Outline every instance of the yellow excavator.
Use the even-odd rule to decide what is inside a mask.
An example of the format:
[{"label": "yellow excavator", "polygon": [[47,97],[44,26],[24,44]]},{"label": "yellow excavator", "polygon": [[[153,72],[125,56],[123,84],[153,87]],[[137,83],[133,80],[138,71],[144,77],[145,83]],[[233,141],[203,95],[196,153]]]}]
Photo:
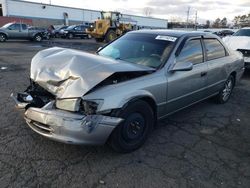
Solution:
[{"label": "yellow excavator", "polygon": [[87,29],[86,32],[94,38],[98,42],[109,42],[115,39],[119,36],[133,29],[133,27],[132,23],[122,17],[121,13],[117,12],[101,12],[101,18],[95,21],[94,24]]}]

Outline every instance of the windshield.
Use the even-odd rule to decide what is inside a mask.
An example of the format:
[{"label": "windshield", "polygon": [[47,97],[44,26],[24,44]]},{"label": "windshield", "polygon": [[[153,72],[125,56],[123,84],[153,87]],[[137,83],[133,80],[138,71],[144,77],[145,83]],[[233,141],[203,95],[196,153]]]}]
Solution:
[{"label": "windshield", "polygon": [[8,23],[6,24],[3,26],[1,27],[6,28],[7,28],[14,23]]},{"label": "windshield", "polygon": [[76,26],[77,25],[73,25],[66,28],[70,30],[75,28]]},{"label": "windshield", "polygon": [[233,34],[233,36],[249,36],[250,38],[250,29],[240,29],[240,30]]},{"label": "windshield", "polygon": [[151,34],[133,33],[129,33],[116,40],[99,51],[98,54],[102,56],[123,60],[132,63],[139,64],[153,68],[157,68],[165,62],[169,56],[172,49],[175,43],[173,42],[177,39],[175,37],[159,35]]},{"label": "windshield", "polygon": [[102,18],[105,19],[110,19],[111,17],[111,12],[102,12]]}]

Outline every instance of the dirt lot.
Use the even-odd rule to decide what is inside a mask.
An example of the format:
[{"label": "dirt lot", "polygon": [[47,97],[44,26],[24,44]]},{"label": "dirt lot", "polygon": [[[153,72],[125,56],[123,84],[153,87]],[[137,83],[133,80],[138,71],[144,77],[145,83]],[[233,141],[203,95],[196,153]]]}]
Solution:
[{"label": "dirt lot", "polygon": [[100,46],[91,40],[76,40],[74,44],[60,40],[56,42],[46,42],[39,44],[23,41],[19,42],[11,41],[4,43],[0,43],[0,187],[124,187],[227,187],[250,187],[250,72],[246,72],[240,84],[236,87],[229,103],[222,105],[215,104],[212,100],[205,101],[175,114],[160,122],[158,127],[152,134],[150,138],[142,148],[130,154],[117,154],[106,146],[92,147],[67,145],[48,140],[35,133],[27,126],[19,112],[14,109],[14,104],[9,96],[11,92],[23,91],[27,87],[29,80],[29,69],[31,58],[40,50],[54,45],[69,47],[93,52]]}]

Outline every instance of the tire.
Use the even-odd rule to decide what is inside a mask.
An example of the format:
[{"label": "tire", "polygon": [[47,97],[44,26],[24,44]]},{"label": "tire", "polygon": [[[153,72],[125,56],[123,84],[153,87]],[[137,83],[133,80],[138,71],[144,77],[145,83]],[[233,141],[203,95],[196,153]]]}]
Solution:
[{"label": "tire", "polygon": [[60,37],[59,33],[55,33],[55,38],[60,38]]},{"label": "tire", "polygon": [[110,30],[109,30],[106,35],[105,38],[105,42],[109,43],[110,42],[117,38],[117,36],[115,32],[116,31]]},{"label": "tire", "polygon": [[89,33],[87,36],[87,39],[91,39],[92,37]]},{"label": "tire", "polygon": [[36,34],[33,39],[35,42],[41,42],[43,39],[42,35],[38,34]]},{"label": "tire", "polygon": [[223,88],[220,90],[219,94],[215,96],[215,99],[217,103],[222,104],[226,103],[229,100],[233,90],[235,83],[235,79],[233,75],[230,75],[224,84]]},{"label": "tire", "polygon": [[72,33],[68,33],[67,36],[68,39],[73,39],[74,37]]},{"label": "tire", "polygon": [[118,118],[119,116],[125,120],[119,125],[118,125],[112,133],[110,137],[108,142],[112,149],[117,152],[122,153],[126,153],[131,152],[137,149],[143,145],[152,129],[153,129],[154,121],[154,114],[152,109],[148,103],[139,100],[135,102],[128,104],[128,106],[118,114]]},{"label": "tire", "polygon": [[5,42],[7,40],[7,36],[4,34],[0,33],[0,42]]}]

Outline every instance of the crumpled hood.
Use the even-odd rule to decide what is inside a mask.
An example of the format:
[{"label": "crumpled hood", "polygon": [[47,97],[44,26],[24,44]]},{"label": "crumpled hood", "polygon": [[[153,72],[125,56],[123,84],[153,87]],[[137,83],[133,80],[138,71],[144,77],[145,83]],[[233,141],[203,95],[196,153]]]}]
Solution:
[{"label": "crumpled hood", "polygon": [[246,49],[250,50],[250,37],[244,36],[230,36],[223,38],[224,43],[229,47],[227,48],[229,48],[233,50],[242,49]]},{"label": "crumpled hood", "polygon": [[91,89],[104,80],[113,74],[119,72],[131,72],[146,71],[150,71],[154,70],[154,69],[140,65],[129,63],[123,62],[125,61],[115,60],[97,55],[79,51],[75,50],[54,47],[41,51],[36,54],[32,60],[31,65],[31,71],[30,76],[32,80],[48,91],[53,94],[58,98],[69,98],[80,97],[87,93]]}]

